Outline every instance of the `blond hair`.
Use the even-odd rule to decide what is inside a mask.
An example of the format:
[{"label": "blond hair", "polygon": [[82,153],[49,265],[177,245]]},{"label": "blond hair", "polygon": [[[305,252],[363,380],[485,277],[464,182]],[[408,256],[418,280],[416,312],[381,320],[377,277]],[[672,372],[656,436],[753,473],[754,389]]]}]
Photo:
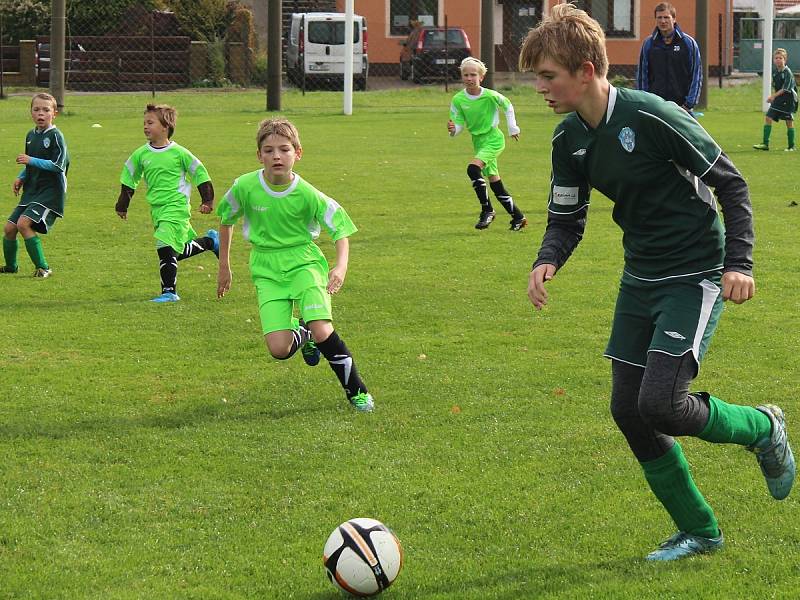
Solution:
[{"label": "blond hair", "polygon": [[480,75],[484,77],[487,72],[487,68],[485,64],[480,60],[474,57],[465,57],[461,62],[459,68],[462,73],[465,66],[472,65],[476,66]]},{"label": "blond hair", "polygon": [[164,104],[155,105],[151,104],[147,104],[144,114],[152,113],[155,114],[162,126],[168,129],[168,138],[172,138],[176,126],[177,116],[177,111],[174,107]]},{"label": "blond hair", "polygon": [[786,61],[788,58],[788,53],[786,49],[782,48],[778,47],[780,48],[775,49],[773,53],[773,57],[777,55],[782,55]]},{"label": "blond hair", "polygon": [[585,12],[568,3],[553,6],[549,15],[543,19],[539,25],[529,31],[523,43],[519,59],[519,67],[521,71],[533,71],[542,60],[550,59],[564,67],[571,73],[576,73],[586,61],[594,65],[596,74],[602,77],[606,75],[608,70],[608,60],[605,47],[605,36],[600,25]]},{"label": "blond hair", "polygon": [[56,112],[58,107],[57,106],[57,102],[54,96],[48,93],[41,92],[33,95],[30,105],[32,109],[34,101],[38,99],[47,101],[51,103],[54,112]]},{"label": "blond hair", "polygon": [[295,125],[287,119],[283,118],[270,118],[262,121],[259,125],[257,136],[257,148],[260,150],[263,143],[266,138],[271,135],[278,135],[288,139],[296,151],[302,150],[298,131]]}]

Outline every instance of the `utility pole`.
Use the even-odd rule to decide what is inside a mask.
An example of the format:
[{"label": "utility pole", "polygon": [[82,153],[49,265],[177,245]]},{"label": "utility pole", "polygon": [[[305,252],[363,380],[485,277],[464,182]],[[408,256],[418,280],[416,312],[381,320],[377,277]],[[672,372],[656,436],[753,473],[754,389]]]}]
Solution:
[{"label": "utility pole", "polygon": [[481,0],[481,19],[480,24],[481,30],[480,34],[481,44],[481,59],[487,69],[487,73],[483,85],[488,88],[494,88],[494,84],[493,77],[495,69],[494,52],[495,54],[494,33],[494,0]]},{"label": "utility pole", "polygon": [[267,44],[268,48],[267,107],[267,111],[281,111],[282,59],[282,11],[281,0],[268,0],[267,29],[268,37]]},{"label": "utility pole", "polygon": [[49,84],[50,92],[56,100],[58,111],[62,110],[64,106],[65,74],[65,43],[66,21],[66,0],[52,0],[52,11],[50,45],[50,61]]},{"label": "utility pole", "polygon": [[707,0],[697,0],[696,7],[696,16],[695,20],[696,38],[700,51],[701,57],[701,65],[702,81],[700,93],[696,107],[700,109],[705,109],[707,105],[708,69],[708,53],[707,49],[708,43],[708,4]]}]

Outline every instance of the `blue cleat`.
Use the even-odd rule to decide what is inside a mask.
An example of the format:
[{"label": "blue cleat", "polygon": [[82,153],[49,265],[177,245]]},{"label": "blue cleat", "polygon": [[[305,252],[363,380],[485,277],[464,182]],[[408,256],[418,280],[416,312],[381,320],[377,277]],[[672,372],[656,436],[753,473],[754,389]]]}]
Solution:
[{"label": "blue cleat", "polygon": [[649,561],[671,561],[689,557],[700,554],[709,553],[721,549],[724,543],[724,538],[721,530],[719,536],[714,538],[707,538],[683,532],[678,532],[665,541],[661,543],[657,549],[647,555],[645,559]]},{"label": "blue cleat", "polygon": [[755,454],[767,484],[770,493],[776,500],[782,500],[788,496],[792,487],[796,473],[796,464],[788,440],[783,411],[775,405],[768,404],[755,407],[760,411],[767,415],[772,423],[772,430],[770,436],[747,448]]},{"label": "blue cleat", "polygon": [[316,366],[320,362],[321,352],[317,347],[313,340],[309,339],[301,348],[301,354],[306,364],[310,366]]},{"label": "blue cleat", "polygon": [[213,242],[213,246],[212,250],[215,255],[219,258],[219,234],[215,229],[211,229],[206,232],[206,237],[210,238]]},{"label": "blue cleat", "polygon": [[366,392],[362,392],[350,398],[350,402],[358,412],[370,412],[374,410],[374,401],[372,395]]},{"label": "blue cleat", "polygon": [[165,292],[158,296],[152,299],[151,302],[160,303],[164,303],[177,302],[181,299],[177,294],[170,292]]}]

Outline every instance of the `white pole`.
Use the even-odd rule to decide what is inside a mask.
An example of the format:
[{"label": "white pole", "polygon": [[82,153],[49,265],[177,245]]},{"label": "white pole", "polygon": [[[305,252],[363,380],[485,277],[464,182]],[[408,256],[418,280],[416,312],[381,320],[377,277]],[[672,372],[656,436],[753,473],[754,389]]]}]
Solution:
[{"label": "white pole", "polygon": [[765,100],[772,92],[771,80],[772,70],[773,25],[774,19],[774,6],[772,0],[763,2],[763,60],[762,64],[763,72],[762,90],[763,108],[764,111],[768,110],[770,104]]},{"label": "white pole", "polygon": [[[353,74],[353,60],[354,0],[346,0],[345,11],[345,29],[344,34],[345,38],[344,53],[344,105],[343,109],[344,115],[352,115]],[[364,35],[362,30],[361,35]]]}]

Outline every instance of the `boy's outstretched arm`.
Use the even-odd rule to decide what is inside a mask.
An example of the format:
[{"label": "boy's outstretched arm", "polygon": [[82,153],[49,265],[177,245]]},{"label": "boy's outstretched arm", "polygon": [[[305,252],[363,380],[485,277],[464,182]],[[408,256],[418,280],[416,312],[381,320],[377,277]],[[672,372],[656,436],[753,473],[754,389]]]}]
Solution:
[{"label": "boy's outstretched arm", "polygon": [[218,282],[217,297],[221,298],[230,290],[232,281],[232,274],[229,263],[229,258],[233,229],[233,225],[220,225],[219,234],[219,259]]},{"label": "boy's outstretched arm", "polygon": [[207,181],[198,185],[197,187],[201,197],[201,205],[199,209],[202,214],[209,214],[213,211],[214,191],[211,181]]},{"label": "boy's outstretched arm", "polygon": [[345,237],[335,241],[336,255],[336,264],[334,268],[330,270],[327,291],[331,294],[337,293],[341,288],[345,279],[348,266],[349,256],[349,238]]},{"label": "boy's outstretched arm", "polygon": [[126,220],[128,208],[132,197],[135,194],[133,189],[123,184],[121,184],[120,194],[115,207],[116,212],[121,219]]}]

